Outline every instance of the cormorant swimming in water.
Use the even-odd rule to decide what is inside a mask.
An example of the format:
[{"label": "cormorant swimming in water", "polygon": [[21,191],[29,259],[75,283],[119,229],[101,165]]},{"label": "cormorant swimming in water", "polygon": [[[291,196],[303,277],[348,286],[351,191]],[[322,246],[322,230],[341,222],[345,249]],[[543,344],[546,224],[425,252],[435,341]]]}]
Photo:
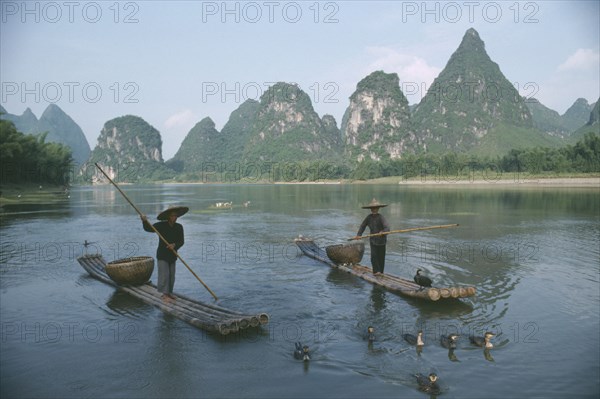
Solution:
[{"label": "cormorant swimming in water", "polygon": [[425,287],[431,287],[432,285],[432,280],[429,278],[420,274],[421,270],[423,269],[417,269],[414,279],[415,283],[419,285],[422,289]]},{"label": "cormorant swimming in water", "polygon": [[419,346],[424,346],[424,342],[422,339],[422,335],[423,335],[422,331],[418,331],[417,336],[410,334],[403,334],[402,336],[409,344]]},{"label": "cormorant swimming in water", "polygon": [[295,345],[294,358],[298,360],[303,360],[305,361],[310,360],[309,351],[309,349],[307,345],[302,346],[301,342],[296,342]]},{"label": "cormorant swimming in water", "polygon": [[366,332],[365,339],[366,339],[370,342],[376,341],[375,340],[374,328],[371,326],[370,325],[367,329],[367,334]]},{"label": "cormorant swimming in water", "polygon": [[489,349],[493,348],[493,346],[491,342],[490,341],[493,336],[495,336],[495,334],[490,332],[485,332],[484,337],[474,336],[470,336],[469,338],[471,343],[475,345]]},{"label": "cormorant swimming in water", "polygon": [[455,349],[456,347],[456,341],[458,340],[459,336],[460,335],[454,334],[450,334],[448,335],[442,335],[440,339],[440,342],[443,347],[449,349]]},{"label": "cormorant swimming in water", "polygon": [[440,394],[440,388],[437,382],[438,376],[434,373],[430,373],[427,377],[419,373],[420,374],[415,374],[419,388],[421,391],[432,394]]}]

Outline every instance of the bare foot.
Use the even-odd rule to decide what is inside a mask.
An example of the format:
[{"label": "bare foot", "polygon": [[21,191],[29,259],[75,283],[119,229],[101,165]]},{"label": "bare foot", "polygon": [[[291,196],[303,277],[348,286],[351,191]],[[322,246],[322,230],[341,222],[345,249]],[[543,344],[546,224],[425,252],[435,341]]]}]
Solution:
[{"label": "bare foot", "polygon": [[176,298],[176,296],[174,294],[170,293],[166,295],[173,300],[177,299]]},{"label": "bare foot", "polygon": [[162,301],[168,303],[172,302],[172,301],[171,297],[167,294],[163,294],[161,297]]}]

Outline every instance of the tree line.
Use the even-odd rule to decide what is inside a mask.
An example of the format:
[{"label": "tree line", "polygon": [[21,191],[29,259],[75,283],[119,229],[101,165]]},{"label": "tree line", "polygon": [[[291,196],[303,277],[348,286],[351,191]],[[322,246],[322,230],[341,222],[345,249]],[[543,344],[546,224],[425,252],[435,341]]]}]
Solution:
[{"label": "tree line", "polygon": [[0,119],[0,183],[27,183],[68,184],[71,177],[71,170],[73,161],[71,148],[58,143],[46,142],[47,133],[34,136],[19,132],[11,121]]},{"label": "tree line", "polygon": [[429,177],[437,177],[441,179],[455,179],[469,178],[476,174],[481,177],[493,180],[506,173],[538,174],[585,173],[600,173],[600,136],[593,133],[589,133],[574,145],[568,145],[560,148],[540,147],[521,149],[513,149],[503,156],[493,157],[457,153],[435,154],[426,153],[406,156],[401,159],[376,161],[368,160],[358,163],[351,171],[348,177],[355,179],[370,179],[389,176],[399,176],[404,178]]},{"label": "tree line", "polygon": [[360,162],[353,162],[338,158],[329,160],[288,162],[202,162],[197,171],[184,173],[180,171],[175,178],[176,181],[199,181],[205,183],[226,183],[245,182],[250,183],[320,181],[336,179],[366,180],[392,176],[404,179],[430,179],[444,181],[476,179],[491,180],[499,180],[506,174],[536,175],[574,173],[600,173],[600,136],[590,132],[576,144],[558,148],[537,147],[511,150],[506,155],[494,157],[457,153],[434,154],[430,153],[408,154],[400,159],[388,159],[378,160],[366,159]]}]

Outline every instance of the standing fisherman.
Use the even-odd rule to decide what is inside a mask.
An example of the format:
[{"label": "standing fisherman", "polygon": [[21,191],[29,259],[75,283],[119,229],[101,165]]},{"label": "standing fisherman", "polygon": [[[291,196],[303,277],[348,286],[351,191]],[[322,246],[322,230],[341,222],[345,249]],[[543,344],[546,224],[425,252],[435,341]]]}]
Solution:
[{"label": "standing fisherman", "polygon": [[[371,213],[366,217],[360,226],[357,235],[354,239],[359,239],[362,235],[366,227],[368,226],[370,230],[370,234],[375,234],[390,231],[389,226],[384,216],[378,213],[380,208],[387,206],[387,204],[380,204],[374,197],[370,204],[361,208],[366,209],[370,209]],[[381,235],[383,236],[370,237],[370,246],[372,270],[374,275],[379,275],[383,273],[385,264],[386,245],[387,241],[387,235]]]},{"label": "standing fisherman", "polygon": [[[162,293],[162,300],[167,301],[174,300],[173,290],[175,279],[175,263],[177,259],[176,251],[184,245],[184,231],[181,224],[177,223],[177,218],[188,212],[189,208],[182,206],[170,207],[159,214],[157,218],[161,221],[152,225],[169,244],[168,245],[159,239],[157,251],[158,278],[157,287],[158,291]],[[148,232],[155,232],[150,223],[145,215],[141,215],[144,230]]]}]

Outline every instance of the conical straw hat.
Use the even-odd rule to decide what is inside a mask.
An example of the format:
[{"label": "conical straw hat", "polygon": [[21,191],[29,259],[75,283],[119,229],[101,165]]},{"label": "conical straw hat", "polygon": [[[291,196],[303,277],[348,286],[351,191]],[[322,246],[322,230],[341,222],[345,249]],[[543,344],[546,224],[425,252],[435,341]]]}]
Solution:
[{"label": "conical straw hat", "polygon": [[184,206],[170,206],[170,207],[160,213],[157,217],[158,220],[168,220],[169,215],[174,211],[177,215],[179,217],[183,215],[189,211],[189,208]]},{"label": "conical straw hat", "polygon": [[367,205],[366,206],[362,206],[363,209],[380,208],[385,207],[388,205],[386,204],[382,204],[378,202],[374,197],[371,202]]}]

